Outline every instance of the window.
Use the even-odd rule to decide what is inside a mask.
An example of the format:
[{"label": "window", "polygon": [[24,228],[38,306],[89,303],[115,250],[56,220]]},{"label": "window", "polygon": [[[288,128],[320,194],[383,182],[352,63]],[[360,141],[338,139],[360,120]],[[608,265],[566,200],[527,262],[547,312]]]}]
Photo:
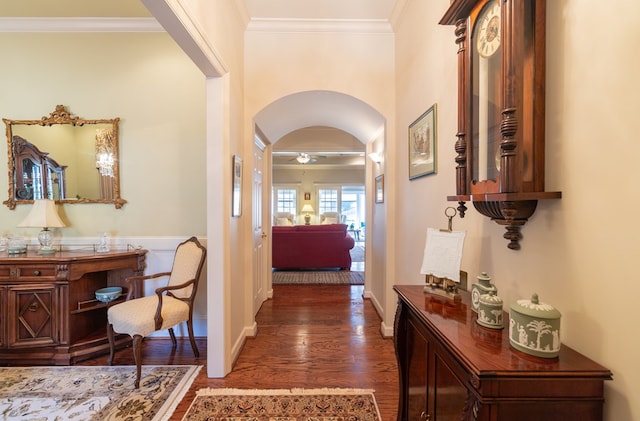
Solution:
[{"label": "window", "polygon": [[275,201],[274,199],[275,212],[287,212],[293,215],[297,215],[297,188],[275,187]]},{"label": "window", "polygon": [[339,188],[318,188],[318,199],[319,201],[318,205],[319,209],[318,211],[320,215],[326,212],[339,212],[338,207],[338,196]]}]

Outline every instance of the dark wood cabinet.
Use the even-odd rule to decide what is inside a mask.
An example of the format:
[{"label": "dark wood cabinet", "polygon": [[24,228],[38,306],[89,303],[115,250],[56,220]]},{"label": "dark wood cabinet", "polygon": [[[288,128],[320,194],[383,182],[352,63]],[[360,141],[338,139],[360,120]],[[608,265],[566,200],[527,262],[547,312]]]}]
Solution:
[{"label": "dark wood cabinet", "polygon": [[12,147],[15,160],[15,171],[14,176],[15,184],[16,200],[26,200],[43,199],[60,200],[65,198],[65,173],[67,166],[58,164],[47,152],[42,152],[34,145],[23,138],[17,135],[13,137]]},{"label": "dark wood cabinet", "polygon": [[461,291],[462,301],[456,302],[425,293],[422,286],[394,286],[399,299],[395,322],[394,338],[400,378],[400,393],[398,420],[458,421],[463,420],[504,421],[546,421],[574,419],[587,420],[601,420],[603,415],[603,397],[604,381],[612,378],[610,371],[563,344],[558,358],[548,359],[529,356],[510,347],[507,331],[487,329],[476,323],[477,313],[471,312],[469,292]]},{"label": "dark wood cabinet", "polygon": [[[109,305],[95,300],[95,291],[106,286],[125,286],[124,280],[127,276],[143,274],[146,250],[116,252],[100,253],[89,251],[76,251],[58,252],[52,255],[39,255],[32,252],[22,255],[0,256],[0,364],[43,364],[66,365],[109,351],[106,333],[106,312]],[[122,335],[118,340],[118,346],[124,346],[130,339]]]}]

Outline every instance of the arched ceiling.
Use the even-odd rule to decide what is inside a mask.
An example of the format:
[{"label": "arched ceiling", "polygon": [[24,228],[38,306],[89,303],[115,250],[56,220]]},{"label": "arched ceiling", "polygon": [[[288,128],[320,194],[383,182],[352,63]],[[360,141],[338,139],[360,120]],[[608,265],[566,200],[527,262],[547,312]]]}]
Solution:
[{"label": "arched ceiling", "polygon": [[275,143],[290,132],[307,127],[321,126],[337,128],[352,135],[365,144],[374,140],[384,129],[385,121],[382,115],[372,107],[357,98],[337,92],[317,91],[307,91],[289,95],[272,102],[257,114],[254,121],[270,142]]}]

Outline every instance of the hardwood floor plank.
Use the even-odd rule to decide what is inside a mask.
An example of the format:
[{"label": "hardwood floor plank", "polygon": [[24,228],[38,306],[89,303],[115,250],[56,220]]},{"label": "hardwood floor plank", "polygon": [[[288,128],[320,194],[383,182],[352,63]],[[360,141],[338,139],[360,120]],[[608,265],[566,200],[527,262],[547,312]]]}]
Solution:
[{"label": "hardwood floor plank", "polygon": [[[380,333],[380,319],[371,302],[362,298],[363,287],[346,285],[274,285],[274,298],[265,302],[256,317],[259,334],[247,340],[232,372],[222,379],[208,379],[204,367],[183,400],[178,406],[171,420],[181,421],[198,389],[209,387],[254,388],[320,388],[325,387],[374,389],[383,421],[392,421],[396,419],[398,395],[398,374],[393,344],[391,338],[383,338]],[[197,364],[206,366],[206,338],[199,338],[197,342],[202,357],[195,359],[188,340],[179,340],[176,349],[172,351],[170,339],[150,339],[143,341],[143,364]],[[134,364],[131,349],[117,351],[115,365]],[[81,365],[106,365],[106,356],[84,361]]]}]

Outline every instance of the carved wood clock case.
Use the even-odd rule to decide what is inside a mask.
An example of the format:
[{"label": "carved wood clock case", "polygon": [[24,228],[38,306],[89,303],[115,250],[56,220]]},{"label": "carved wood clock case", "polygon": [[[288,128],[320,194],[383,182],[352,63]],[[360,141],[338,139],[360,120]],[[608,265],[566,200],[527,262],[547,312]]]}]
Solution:
[{"label": "carved wood clock case", "polygon": [[456,136],[456,195],[448,196],[448,200],[459,202],[458,209],[462,218],[467,210],[466,202],[472,202],[477,211],[507,228],[504,236],[509,242],[509,249],[520,249],[521,228],[534,213],[538,200],[561,198],[561,192],[544,192],[545,158],[545,24],[546,0],[454,0],[439,23],[445,25],[455,25],[455,41],[458,46],[458,129]]}]

